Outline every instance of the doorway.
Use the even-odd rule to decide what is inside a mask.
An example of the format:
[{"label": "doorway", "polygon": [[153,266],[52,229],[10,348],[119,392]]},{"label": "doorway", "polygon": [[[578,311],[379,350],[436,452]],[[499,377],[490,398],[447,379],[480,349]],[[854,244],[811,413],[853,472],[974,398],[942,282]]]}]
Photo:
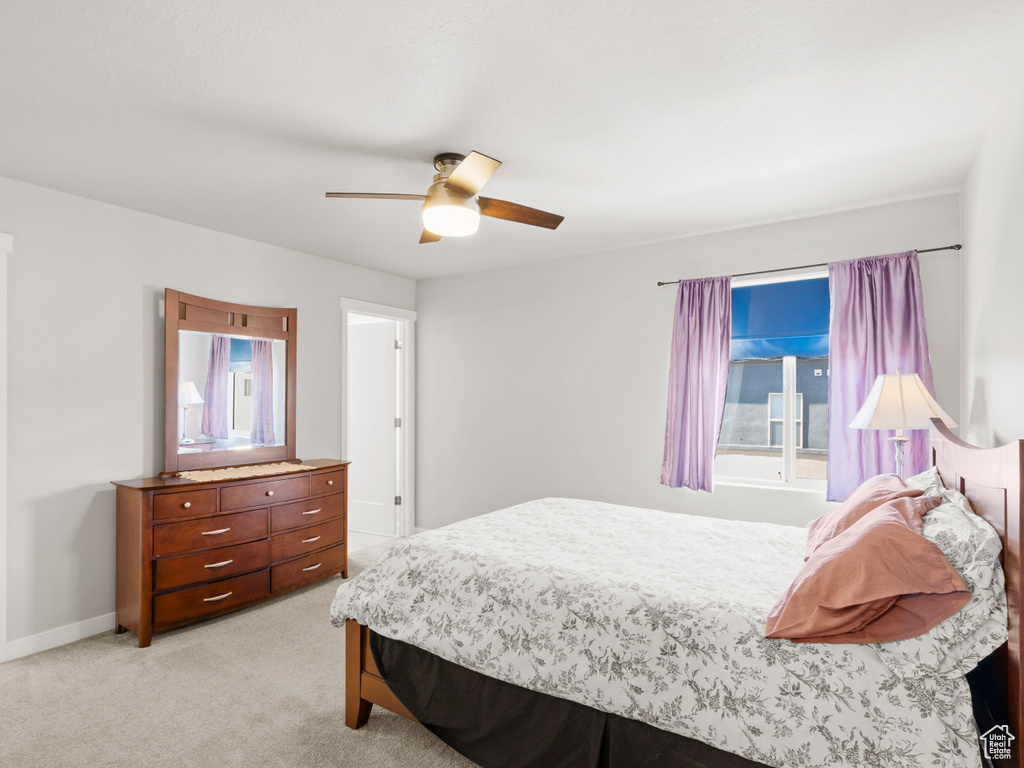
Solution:
[{"label": "doorway", "polygon": [[350,551],[411,534],[413,529],[412,434],[413,333],[415,312],[350,300],[342,300],[345,373],[343,395],[343,457],[352,462],[348,483],[348,522]]}]

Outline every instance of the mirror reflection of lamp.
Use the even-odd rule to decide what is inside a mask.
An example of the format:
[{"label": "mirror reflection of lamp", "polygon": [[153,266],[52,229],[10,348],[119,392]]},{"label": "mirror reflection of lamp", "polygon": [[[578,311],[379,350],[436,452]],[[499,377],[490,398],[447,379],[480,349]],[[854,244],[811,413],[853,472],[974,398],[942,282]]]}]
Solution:
[{"label": "mirror reflection of lamp", "polygon": [[195,441],[187,435],[187,410],[190,405],[194,405],[203,404],[204,402],[197,389],[194,382],[188,381],[179,383],[179,403],[182,407],[183,412],[182,433],[179,442],[183,444],[193,443]]}]

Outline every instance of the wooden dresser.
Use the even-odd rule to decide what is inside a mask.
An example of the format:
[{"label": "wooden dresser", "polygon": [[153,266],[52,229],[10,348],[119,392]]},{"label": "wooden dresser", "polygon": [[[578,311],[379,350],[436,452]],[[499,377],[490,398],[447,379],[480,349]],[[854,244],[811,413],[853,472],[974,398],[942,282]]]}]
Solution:
[{"label": "wooden dresser", "polygon": [[196,482],[174,477],[159,477],[115,482],[117,511],[116,610],[117,633],[131,630],[138,635],[139,647],[148,647],[155,633],[249,606],[339,573],[347,576],[347,461],[321,460],[302,462],[316,469],[280,475],[215,482]]}]

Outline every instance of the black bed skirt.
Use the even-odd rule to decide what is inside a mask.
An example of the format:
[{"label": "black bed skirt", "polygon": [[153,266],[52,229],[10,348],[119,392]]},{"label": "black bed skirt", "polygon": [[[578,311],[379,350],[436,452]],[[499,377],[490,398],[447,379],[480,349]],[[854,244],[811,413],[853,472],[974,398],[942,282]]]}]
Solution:
[{"label": "black bed skirt", "polygon": [[409,644],[380,636],[370,631],[370,648],[379,672],[393,693],[418,721],[454,749],[485,768],[764,768],[760,764],[653,726],[491,678],[458,665]]},{"label": "black bed skirt", "polygon": [[[763,765],[706,744],[643,723],[491,678],[443,659],[417,647],[381,636],[370,630],[370,648],[380,674],[395,695],[417,720],[451,747],[484,768],[764,768]],[[971,688],[979,733],[1004,720],[1005,703],[998,698],[1004,687],[995,653],[967,675]],[[982,756],[982,764],[991,767],[992,763]]]}]

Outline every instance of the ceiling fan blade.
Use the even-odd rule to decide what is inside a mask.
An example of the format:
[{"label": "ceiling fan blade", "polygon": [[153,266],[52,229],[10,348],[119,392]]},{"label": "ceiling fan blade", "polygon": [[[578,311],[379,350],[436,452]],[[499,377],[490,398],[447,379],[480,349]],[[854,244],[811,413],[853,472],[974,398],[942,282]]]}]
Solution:
[{"label": "ceiling fan blade", "polygon": [[546,212],[506,201],[482,197],[477,197],[480,215],[551,229],[556,229],[563,220],[563,216]]},{"label": "ceiling fan blade", "polygon": [[471,151],[452,172],[445,183],[445,189],[454,190],[470,196],[476,195],[501,165],[501,162],[475,151]]},{"label": "ceiling fan blade", "polygon": [[422,231],[421,237],[419,241],[420,244],[428,243],[440,241],[443,237],[434,233],[426,229]]},{"label": "ceiling fan blade", "polygon": [[408,194],[359,193],[351,193],[329,192],[324,195],[328,198],[349,198],[372,199],[396,199],[426,201],[426,195]]}]

